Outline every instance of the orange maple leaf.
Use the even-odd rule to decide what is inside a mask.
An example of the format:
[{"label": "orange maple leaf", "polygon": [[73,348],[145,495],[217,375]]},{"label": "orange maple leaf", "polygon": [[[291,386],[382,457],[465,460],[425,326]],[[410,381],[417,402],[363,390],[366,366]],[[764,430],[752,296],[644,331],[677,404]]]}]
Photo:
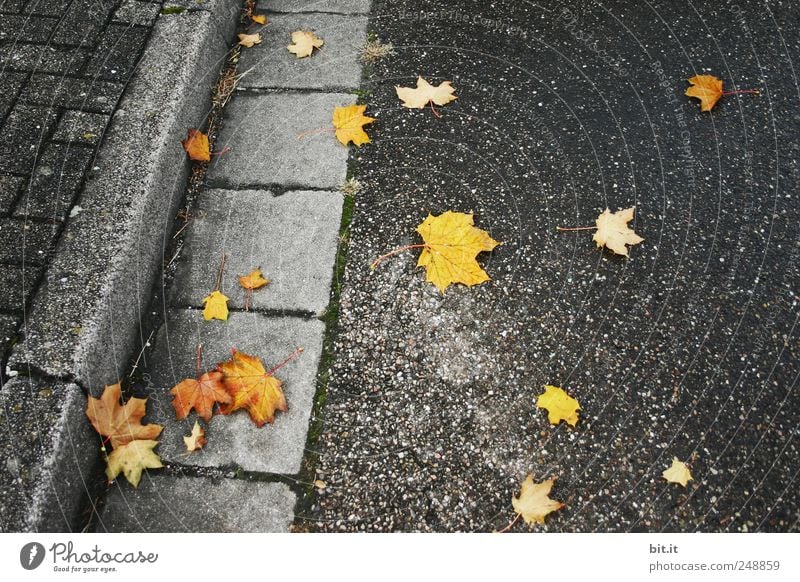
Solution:
[{"label": "orange maple leaf", "polygon": [[204,421],[209,422],[213,413],[213,407],[216,402],[226,404],[231,402],[231,397],[226,391],[222,381],[223,373],[215,370],[204,374],[197,379],[185,379],[170,390],[174,397],[172,402],[178,420],[185,419],[193,408]]},{"label": "orange maple leaf", "polygon": [[225,375],[223,380],[225,388],[232,398],[232,402],[221,406],[221,413],[226,415],[238,409],[245,408],[253,421],[259,428],[267,422],[273,423],[275,410],[286,412],[288,408],[281,386],[281,381],[265,370],[260,358],[234,350],[231,360],[218,365],[218,369]]},{"label": "orange maple leaf", "polygon": [[710,111],[723,95],[723,81],[712,75],[696,75],[688,80],[692,86],[686,89],[685,95],[700,99],[701,103],[701,111]]},{"label": "orange maple leaf", "polygon": [[86,413],[92,425],[99,434],[108,438],[113,449],[135,440],[153,440],[161,433],[163,426],[155,424],[142,425],[141,421],[146,413],[146,399],[131,397],[124,405],[120,405],[121,395],[120,383],[105,386],[103,393],[99,399],[90,396],[87,403]]},{"label": "orange maple leaf", "polygon": [[190,128],[186,139],[181,141],[184,148],[191,160],[205,162],[210,161],[210,147],[207,135],[198,130]]}]

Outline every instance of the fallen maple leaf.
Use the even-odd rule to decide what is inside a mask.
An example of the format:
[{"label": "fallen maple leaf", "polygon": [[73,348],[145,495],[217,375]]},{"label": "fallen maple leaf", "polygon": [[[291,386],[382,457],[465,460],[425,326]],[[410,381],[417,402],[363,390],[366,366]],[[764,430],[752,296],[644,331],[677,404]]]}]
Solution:
[{"label": "fallen maple leaf", "polygon": [[231,403],[231,397],[226,391],[222,382],[223,374],[215,370],[204,374],[198,379],[185,379],[170,390],[174,397],[172,402],[178,420],[185,419],[193,408],[199,416],[208,423],[210,421],[215,403]]},{"label": "fallen maple leaf", "polygon": [[723,95],[723,81],[712,75],[697,75],[687,80],[692,86],[686,89],[685,96],[694,97],[700,100],[701,111],[710,111]]},{"label": "fallen maple leaf", "polygon": [[105,386],[103,393],[99,399],[89,396],[87,404],[86,414],[96,431],[107,438],[114,449],[137,439],[155,439],[161,433],[163,426],[155,424],[142,425],[141,421],[146,413],[146,399],[131,397],[124,405],[120,405],[121,395],[120,383]]},{"label": "fallen maple leaf", "polygon": [[377,119],[363,115],[367,105],[351,105],[344,107],[336,107],[333,113],[332,122],[336,130],[335,134],[337,139],[345,146],[350,140],[357,146],[367,143],[371,141],[369,137],[363,128],[364,125],[372,123]]},{"label": "fallen maple leaf", "polygon": [[685,463],[679,461],[677,457],[674,457],[672,461],[672,465],[662,473],[663,478],[667,481],[672,483],[676,483],[686,487],[688,481],[693,480],[693,478],[689,469]]},{"label": "fallen maple leaf", "polygon": [[487,232],[474,226],[472,214],[448,211],[438,216],[429,215],[416,229],[425,243],[417,263],[417,267],[425,267],[427,272],[426,280],[434,284],[443,294],[448,286],[454,283],[461,283],[470,287],[491,279],[475,260],[480,252],[493,250],[499,243],[491,238]]},{"label": "fallen maple leaf", "polygon": [[534,483],[532,474],[529,474],[522,484],[519,497],[512,497],[512,504],[515,511],[520,514],[528,525],[535,523],[539,523],[543,524],[547,515],[552,512],[563,508],[564,504],[549,498],[549,494],[557,477],[550,478],[540,483]]},{"label": "fallen maple leaf", "polygon": [[409,108],[424,108],[431,102],[438,105],[444,105],[458,98],[452,94],[456,91],[451,85],[450,81],[443,81],[439,86],[435,87],[430,84],[421,77],[417,77],[417,88],[401,87],[397,86],[395,87],[397,95],[403,102],[403,106]]},{"label": "fallen maple leaf", "polygon": [[192,452],[198,450],[204,446],[207,442],[204,429],[203,429],[196,420],[190,436],[183,437],[188,452]]},{"label": "fallen maple leaf", "polygon": [[267,24],[267,18],[266,16],[262,14],[263,15],[251,15],[251,19],[252,21],[257,23],[263,25]]},{"label": "fallen maple leaf", "polygon": [[203,299],[204,307],[203,313],[205,320],[217,319],[225,321],[228,317],[227,301],[230,299],[218,290],[217,289]]},{"label": "fallen maple leaf", "polygon": [[238,34],[239,42],[238,44],[248,48],[261,43],[262,41],[261,35],[257,33],[253,34]]},{"label": "fallen maple leaf", "polygon": [[205,162],[210,161],[210,149],[208,136],[198,130],[190,128],[186,139],[181,141],[182,145],[189,156],[191,160]]},{"label": "fallen maple leaf", "polygon": [[134,440],[127,444],[114,449],[112,453],[108,455],[106,473],[109,480],[114,480],[121,471],[132,486],[138,487],[143,469],[161,468],[163,466],[159,457],[152,449],[159,443],[154,440]]},{"label": "fallen maple leaf", "polygon": [[242,287],[249,290],[252,290],[260,288],[268,284],[270,280],[264,278],[261,268],[256,268],[247,275],[239,277],[239,282]]},{"label": "fallen maple leaf", "polygon": [[536,407],[548,410],[548,419],[551,424],[558,425],[563,420],[573,427],[578,423],[578,413],[580,406],[577,400],[571,397],[562,389],[558,387],[546,384],[544,393],[537,398]]},{"label": "fallen maple leaf", "polygon": [[292,33],[292,44],[287,46],[287,49],[298,58],[309,57],[312,53],[314,48],[321,48],[325,42],[316,36],[312,31],[296,31]]},{"label": "fallen maple leaf", "polygon": [[281,386],[281,381],[265,370],[264,366],[259,358],[234,350],[231,360],[218,365],[218,369],[225,375],[223,380],[225,388],[232,398],[231,402],[221,407],[221,413],[226,415],[238,409],[245,408],[256,425],[262,427],[266,422],[273,423],[275,410],[286,412],[288,408]]},{"label": "fallen maple leaf", "polygon": [[626,225],[633,219],[635,206],[612,214],[608,208],[602,213],[598,217],[596,221],[597,230],[592,238],[597,244],[597,248],[605,246],[617,254],[621,255],[628,256],[628,250],[625,244],[634,245],[645,241]]}]

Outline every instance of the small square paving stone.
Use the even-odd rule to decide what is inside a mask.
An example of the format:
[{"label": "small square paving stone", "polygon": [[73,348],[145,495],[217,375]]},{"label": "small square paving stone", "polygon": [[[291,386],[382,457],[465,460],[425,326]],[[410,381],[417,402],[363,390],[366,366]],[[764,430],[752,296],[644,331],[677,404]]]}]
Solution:
[{"label": "small square paving stone", "polygon": [[229,307],[244,308],[246,295],[237,278],[260,266],[270,284],[251,293],[250,308],[257,310],[265,309],[303,311],[319,314],[328,306],[341,217],[342,195],[337,191],[291,191],[276,197],[265,191],[243,191],[211,190],[203,193],[198,205],[197,216],[190,222],[188,240],[177,272],[172,301],[182,306],[202,307],[210,283],[215,280],[219,266],[210,257],[228,256],[221,288],[230,299]]},{"label": "small square paving stone", "polygon": [[70,8],[63,13],[63,17],[52,40],[55,44],[76,45],[91,47],[97,43],[98,37],[103,29],[110,14],[117,2],[90,0],[74,0]]},{"label": "small square paving stone", "polygon": [[160,11],[160,5],[149,2],[137,0],[123,0],[123,2],[114,14],[113,21],[143,26],[148,26],[154,23]]},{"label": "small square paving stone", "polygon": [[46,43],[56,25],[60,21],[56,18],[32,16],[24,16],[5,16],[0,19],[0,41],[5,41],[9,43],[18,42]]},{"label": "small square paving stone", "polygon": [[111,489],[97,527],[97,531],[120,532],[204,533],[209,532],[232,533],[269,533],[288,532],[293,519],[296,496],[286,484],[217,478],[163,475],[154,470],[143,475],[139,487],[135,489],[121,478]]},{"label": "small square paving stone", "polygon": [[[239,71],[249,71],[238,83],[238,87],[308,89],[355,90],[360,86],[361,65],[358,59],[362,47],[366,40],[367,17],[324,14],[271,14],[261,43],[242,52]],[[291,32],[299,30],[312,31],[325,42],[322,48],[314,50],[310,57],[298,58],[286,48],[291,42]]]},{"label": "small square paving stone", "polygon": [[73,142],[93,145],[98,143],[110,118],[108,115],[97,114],[71,110],[64,113],[60,122],[52,139],[56,141]]},{"label": "small square paving stone", "polygon": [[17,265],[0,264],[0,311],[22,313],[29,298],[42,272],[44,267],[27,264],[25,266]]},{"label": "small square paving stone", "polygon": [[0,219],[0,262],[23,264],[23,257],[26,264],[41,264],[45,262],[57,235],[57,226],[53,224],[38,223],[15,219]]},{"label": "small square paving stone", "polygon": [[55,111],[44,107],[34,107],[17,103],[0,130],[0,167],[2,171],[29,174],[32,170],[43,139],[50,131],[56,120]]},{"label": "small square paving stone", "polygon": [[346,14],[365,14],[369,13],[371,4],[370,0],[258,0],[257,6],[258,10],[265,10],[281,12],[326,12]]},{"label": "small square paving stone", "polygon": [[27,77],[27,73],[13,73],[4,71],[0,78],[0,119],[5,118]]},{"label": "small square paving stone", "polygon": [[[240,94],[226,107],[224,124],[216,143],[218,151],[230,146],[231,151],[214,159],[209,170],[209,179],[213,185],[232,188],[279,185],[299,189],[306,187],[338,189],[346,177],[348,149],[337,141],[332,131],[323,131],[332,127],[332,115],[335,107],[354,104],[357,98],[353,95],[336,93],[311,94],[287,92],[279,94]],[[305,131],[310,133],[299,138]]]},{"label": "small square paving stone", "polygon": [[97,76],[101,78],[116,81],[123,81],[128,79],[133,72],[149,33],[148,29],[119,24],[111,24],[105,31],[87,66],[86,74],[93,77]]},{"label": "small square paving stone", "polygon": [[8,348],[15,335],[19,325],[22,319],[22,315],[0,314],[0,357],[3,357],[4,353]]},{"label": "small square paving stone", "polygon": [[[166,322],[159,331],[148,372],[150,377],[147,421],[164,425],[158,450],[161,457],[171,463],[207,467],[224,467],[237,466],[247,471],[287,474],[295,474],[299,471],[304,451],[310,414],[316,389],[316,376],[321,354],[324,325],[321,321],[290,317],[266,317],[254,312],[232,312],[227,321],[205,321],[200,310],[176,310],[170,312]],[[186,420],[176,421],[170,389],[184,379],[196,377],[197,345],[202,345],[203,370],[212,369],[219,363],[230,359],[232,347],[260,358],[267,370],[276,365],[301,346],[305,351],[274,374],[281,381],[289,412],[276,412],[274,423],[257,428],[244,409],[227,416],[215,415],[206,429],[208,444],[199,451],[187,456],[183,437],[189,434],[196,419],[193,411]]]},{"label": "small square paving stone", "polygon": [[36,105],[43,105],[107,113],[111,112],[124,89],[124,84],[96,79],[86,80],[47,75],[34,74],[23,90],[19,98],[20,103]]},{"label": "small square paving stone", "polygon": [[77,74],[87,58],[87,54],[84,50],[76,48],[68,48],[39,45],[32,45],[14,44],[0,52],[0,66],[5,69],[43,73]]},{"label": "small square paving stone", "polygon": [[0,214],[9,214],[11,211],[21,187],[25,180],[25,178],[13,176],[0,175]]}]

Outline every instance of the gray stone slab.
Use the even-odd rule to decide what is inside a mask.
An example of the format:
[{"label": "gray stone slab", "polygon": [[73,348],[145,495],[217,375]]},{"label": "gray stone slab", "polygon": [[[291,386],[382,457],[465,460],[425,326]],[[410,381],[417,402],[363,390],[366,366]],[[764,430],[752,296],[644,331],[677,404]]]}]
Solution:
[{"label": "gray stone slab", "polygon": [[134,489],[126,482],[118,481],[108,494],[97,531],[116,532],[158,532],[171,533],[228,532],[265,533],[288,532],[294,517],[295,494],[284,483],[250,482],[242,480],[160,475],[153,471],[143,476],[138,488]]},{"label": "gray stone slab", "polygon": [[326,12],[348,14],[368,14],[370,11],[371,0],[259,0],[257,4],[258,10],[264,10],[282,12]]},{"label": "gray stone slab", "polygon": [[30,378],[16,377],[7,382],[0,392],[0,532],[45,531],[71,531],[80,524],[81,498],[88,493],[101,441],[85,417],[86,398],[80,388],[73,384],[44,382]]},{"label": "gray stone slab", "polygon": [[250,308],[257,310],[265,309],[303,311],[321,314],[328,304],[341,216],[342,194],[334,191],[292,191],[276,197],[265,191],[243,191],[211,190],[203,193],[198,203],[195,217],[188,228],[189,233],[173,287],[172,302],[182,306],[203,307],[202,302],[216,278],[219,265],[208,258],[228,255],[221,288],[230,299],[229,306],[244,309],[246,291],[238,284],[238,277],[260,266],[270,284],[251,293]]},{"label": "gray stone slab", "polygon": [[[367,17],[316,14],[271,14],[262,34],[263,42],[242,52],[238,71],[246,74],[237,85],[241,88],[269,88],[355,90],[360,87],[361,69],[358,57],[366,38]],[[298,58],[286,49],[291,42],[291,32],[299,30],[312,31],[325,42],[319,50],[315,49],[310,57]]]},{"label": "gray stone slab", "polygon": [[[159,331],[149,370],[151,399],[148,403],[148,419],[165,426],[160,439],[159,454],[168,462],[184,465],[208,467],[238,466],[247,471],[286,474],[296,474],[301,466],[310,414],[316,389],[316,376],[321,354],[324,325],[318,320],[306,320],[290,317],[273,318],[254,313],[233,312],[227,321],[205,321],[200,310],[177,310],[170,312],[167,322]],[[257,428],[243,409],[228,416],[215,415],[205,431],[209,443],[199,451],[187,456],[183,437],[189,434],[196,419],[194,411],[186,420],[176,421],[170,389],[185,378],[196,377],[196,354],[199,343],[203,345],[203,369],[212,369],[219,363],[230,359],[232,348],[260,357],[267,369],[280,363],[298,347],[303,347],[305,351],[274,374],[281,380],[289,412],[277,412],[274,423]]]},{"label": "gray stone slab", "polygon": [[336,93],[313,94],[287,92],[279,94],[240,94],[226,108],[226,119],[216,144],[218,150],[228,146],[232,151],[213,160],[209,172],[209,179],[213,185],[233,189],[240,189],[257,186],[268,187],[276,184],[291,188],[300,189],[307,187],[337,189],[345,179],[348,148],[338,142],[332,132],[319,132],[298,138],[301,133],[332,127],[332,115],[335,107],[353,104],[357,100],[354,95]]},{"label": "gray stone slab", "polygon": [[[138,69],[110,124],[103,143],[79,199],[82,211],[68,220],[52,260],[45,283],[38,290],[29,313],[24,340],[13,349],[8,365],[14,370],[26,370],[30,364],[51,376],[76,378],[83,386],[94,387],[116,382],[135,354],[141,313],[151,301],[152,282],[161,265],[162,246],[184,190],[189,165],[179,141],[185,137],[187,127],[197,127],[211,104],[208,89],[214,82],[236,23],[235,12],[201,11],[158,17]],[[241,6],[236,0],[227,0],[221,7]]]}]

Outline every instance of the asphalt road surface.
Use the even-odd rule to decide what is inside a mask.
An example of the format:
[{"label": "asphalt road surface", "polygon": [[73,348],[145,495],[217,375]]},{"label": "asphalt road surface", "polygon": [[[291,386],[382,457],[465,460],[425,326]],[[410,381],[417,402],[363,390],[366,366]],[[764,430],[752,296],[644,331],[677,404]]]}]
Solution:
[{"label": "asphalt road surface", "polygon": [[[356,197],[333,368],[318,448],[318,477],[327,484],[304,517],[311,529],[331,531],[490,531],[505,527],[514,517],[511,501],[525,476],[558,477],[552,496],[566,504],[539,531],[798,531],[800,368],[800,235],[798,189],[800,142],[800,6],[793,1],[503,1],[431,2],[374,2],[372,32],[395,47],[395,54],[370,67],[364,85],[372,142],[354,152],[352,170],[365,187]],[[493,281],[473,288],[452,287],[442,296],[426,279],[413,251],[393,257],[372,272],[368,265],[377,256],[399,246],[421,242],[414,229],[428,215],[450,210],[475,213],[475,223],[504,244],[479,259]],[[591,232],[558,233],[555,226],[592,225],[600,211],[636,207],[633,227],[645,240],[626,258],[596,249]],[[393,87],[413,85],[418,75],[433,83],[452,81],[458,101],[432,111],[402,108]],[[577,428],[550,425],[535,400],[546,383],[563,387],[581,403]],[[762,94],[726,95],[709,114],[684,94],[689,76],[714,73],[728,90],[758,88]],[[674,456],[689,464],[694,478],[685,489],[661,479]],[[512,531],[527,531],[520,519]]]}]

